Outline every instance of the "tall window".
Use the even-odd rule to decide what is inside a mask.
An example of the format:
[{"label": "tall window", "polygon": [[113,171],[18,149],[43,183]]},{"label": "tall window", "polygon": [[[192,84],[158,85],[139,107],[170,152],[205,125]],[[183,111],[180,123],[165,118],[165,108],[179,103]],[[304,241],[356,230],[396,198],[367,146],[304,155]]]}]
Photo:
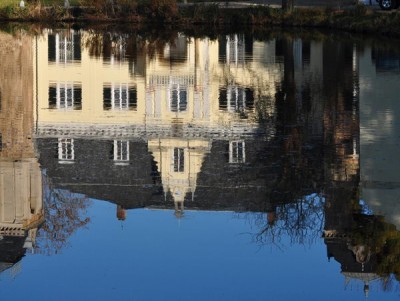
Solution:
[{"label": "tall window", "polygon": [[114,34],[110,34],[108,33],[103,35],[103,61],[112,65],[116,65],[117,66],[122,64],[126,60],[127,54],[127,41],[130,38],[126,35]]},{"label": "tall window", "polygon": [[119,140],[114,140],[113,149],[113,158],[115,163],[118,164],[126,164],[128,161],[129,163],[129,141]]},{"label": "tall window", "polygon": [[124,82],[124,84],[120,83],[114,83],[110,85],[105,85],[103,88],[103,106],[104,110],[137,110],[137,94],[136,87],[130,86]]},{"label": "tall window", "polygon": [[184,62],[187,60],[188,56],[188,42],[187,37],[182,34],[178,34],[174,41],[168,44],[169,48],[168,46],[164,51],[164,57],[167,59],[169,55],[169,59],[171,64]]},{"label": "tall window", "polygon": [[49,62],[64,63],[64,64],[82,60],[81,59],[81,44],[80,46],[81,37],[79,32],[71,31],[64,31],[48,35],[48,58]]},{"label": "tall window", "polygon": [[170,88],[168,92],[169,97],[170,111],[173,112],[179,112],[186,111],[187,109],[187,87],[179,84],[175,84],[170,87]]},{"label": "tall window", "polygon": [[252,110],[254,107],[254,98],[253,91],[250,89],[234,85],[230,85],[225,88],[221,88],[219,91],[219,106],[220,110],[226,110],[230,112],[244,113],[245,110]]},{"label": "tall window", "polygon": [[231,141],[229,145],[229,163],[244,163],[245,161],[245,142],[243,141]]},{"label": "tall window", "polygon": [[245,54],[244,47],[244,36],[242,35],[238,36],[237,34],[232,34],[234,35],[229,35],[227,38],[227,51],[226,55],[227,59],[227,63],[234,63],[236,64],[240,62],[244,62],[244,52]]},{"label": "tall window", "polygon": [[68,110],[81,110],[82,106],[82,90],[80,84],[75,84],[71,82],[60,82],[62,83],[51,84],[49,88],[49,109]]},{"label": "tall window", "polygon": [[223,36],[219,38],[219,62],[223,63],[236,65],[240,63],[244,63],[246,58],[246,52],[251,51],[250,43],[252,43],[252,40],[248,39],[246,46],[245,36],[242,34],[232,34],[230,35]]},{"label": "tall window", "polygon": [[74,146],[74,139],[68,138],[59,138],[58,141],[58,158],[60,163],[73,163],[75,159]]},{"label": "tall window", "polygon": [[173,159],[173,164],[174,172],[184,172],[184,149],[182,148],[174,148]]}]

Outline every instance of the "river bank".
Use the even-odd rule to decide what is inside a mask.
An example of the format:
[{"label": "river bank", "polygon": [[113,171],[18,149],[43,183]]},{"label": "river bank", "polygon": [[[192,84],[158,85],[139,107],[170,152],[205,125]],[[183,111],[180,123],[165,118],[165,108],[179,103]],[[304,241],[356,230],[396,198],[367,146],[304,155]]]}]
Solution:
[{"label": "river bank", "polygon": [[[330,6],[326,7],[308,6],[296,7],[291,11],[285,11],[276,5],[247,5],[212,3],[179,4],[174,0],[151,0],[151,2],[120,5],[111,7],[97,4],[85,7],[77,6],[66,9],[60,6],[51,6],[29,5],[24,8],[16,7],[7,7],[0,9],[0,20],[4,22],[15,21],[21,22],[72,23],[125,23],[182,27],[191,27],[199,25],[216,26],[229,26],[238,27],[251,25],[266,27],[275,26],[309,28],[332,29],[358,33],[365,33],[400,37],[400,12],[395,11],[389,12],[383,12],[361,4],[340,7]],[[92,0],[86,0],[95,3],[100,3]]]}]

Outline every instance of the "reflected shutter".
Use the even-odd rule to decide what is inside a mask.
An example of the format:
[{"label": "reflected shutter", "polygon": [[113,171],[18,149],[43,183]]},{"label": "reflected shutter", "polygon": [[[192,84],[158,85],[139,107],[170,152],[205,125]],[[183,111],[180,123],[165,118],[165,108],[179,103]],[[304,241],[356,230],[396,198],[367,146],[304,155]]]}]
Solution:
[{"label": "reflected shutter", "polygon": [[56,87],[49,87],[49,109],[55,109],[57,106],[57,91]]},{"label": "reflected shutter", "polygon": [[106,110],[110,110],[112,106],[111,103],[111,87],[103,87],[103,109]]}]

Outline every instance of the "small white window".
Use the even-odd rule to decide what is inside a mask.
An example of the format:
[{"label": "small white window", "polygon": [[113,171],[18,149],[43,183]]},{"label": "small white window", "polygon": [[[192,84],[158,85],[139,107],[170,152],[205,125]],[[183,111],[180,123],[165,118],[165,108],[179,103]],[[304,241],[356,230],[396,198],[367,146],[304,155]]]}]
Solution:
[{"label": "small white window", "polygon": [[113,149],[113,155],[114,163],[117,165],[127,165],[129,161],[129,141],[119,140],[114,140]]},{"label": "small white window", "polygon": [[63,163],[67,164],[69,163],[73,163],[75,159],[74,146],[74,139],[68,138],[59,138],[58,141],[58,157],[59,163]]}]

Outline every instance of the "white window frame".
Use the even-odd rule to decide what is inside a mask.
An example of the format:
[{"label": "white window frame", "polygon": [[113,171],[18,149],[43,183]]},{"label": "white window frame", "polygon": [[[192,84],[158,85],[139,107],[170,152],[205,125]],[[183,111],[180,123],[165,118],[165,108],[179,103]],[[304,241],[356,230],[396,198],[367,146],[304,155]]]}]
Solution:
[{"label": "white window frame", "polygon": [[245,89],[241,87],[230,85],[227,89],[227,110],[230,112],[237,112],[244,109],[246,106],[246,98]]},{"label": "white window frame", "polygon": [[110,58],[110,64],[116,66],[120,66],[124,63],[126,55],[126,45],[122,37],[119,37],[118,41],[116,42],[112,42],[111,49],[112,52]]},{"label": "white window frame", "polygon": [[242,35],[239,36],[238,34],[232,34],[234,35],[229,35],[227,36],[226,47],[226,60],[227,64],[231,64],[238,65],[239,62],[244,62],[245,49],[244,36]]},{"label": "white window frame", "polygon": [[127,83],[122,83],[118,84],[114,83],[111,86],[111,102],[112,110],[117,110],[124,111],[129,110],[129,87]]},{"label": "white window frame", "polygon": [[65,64],[73,61],[74,57],[74,34],[73,32],[69,32],[65,34],[56,33],[55,37],[56,43],[56,62],[59,63],[63,63]]},{"label": "white window frame", "polygon": [[[245,163],[246,161],[245,141],[241,140],[236,140],[238,141],[230,141],[229,144],[229,163],[236,164],[241,163]],[[240,150],[239,146],[241,143],[241,153],[238,151]]]},{"label": "white window frame", "polygon": [[[181,173],[183,173],[185,170],[185,150],[184,148],[176,147],[174,149],[173,147],[172,160],[172,172]],[[181,162],[183,163],[182,165],[182,169],[180,168],[181,166]]]},{"label": "white window frame", "polygon": [[113,143],[113,156],[114,164],[119,165],[127,165],[130,163],[128,163],[130,159],[129,146],[129,141],[127,140],[114,140]]},{"label": "white window frame", "polygon": [[58,157],[59,163],[64,164],[70,164],[74,163],[75,158],[74,145],[74,139],[72,138],[58,138]]},{"label": "white window frame", "polygon": [[58,110],[73,110],[74,104],[74,86],[72,82],[65,82],[61,83],[57,83],[56,86],[56,92],[57,90],[56,99],[56,105]]}]

